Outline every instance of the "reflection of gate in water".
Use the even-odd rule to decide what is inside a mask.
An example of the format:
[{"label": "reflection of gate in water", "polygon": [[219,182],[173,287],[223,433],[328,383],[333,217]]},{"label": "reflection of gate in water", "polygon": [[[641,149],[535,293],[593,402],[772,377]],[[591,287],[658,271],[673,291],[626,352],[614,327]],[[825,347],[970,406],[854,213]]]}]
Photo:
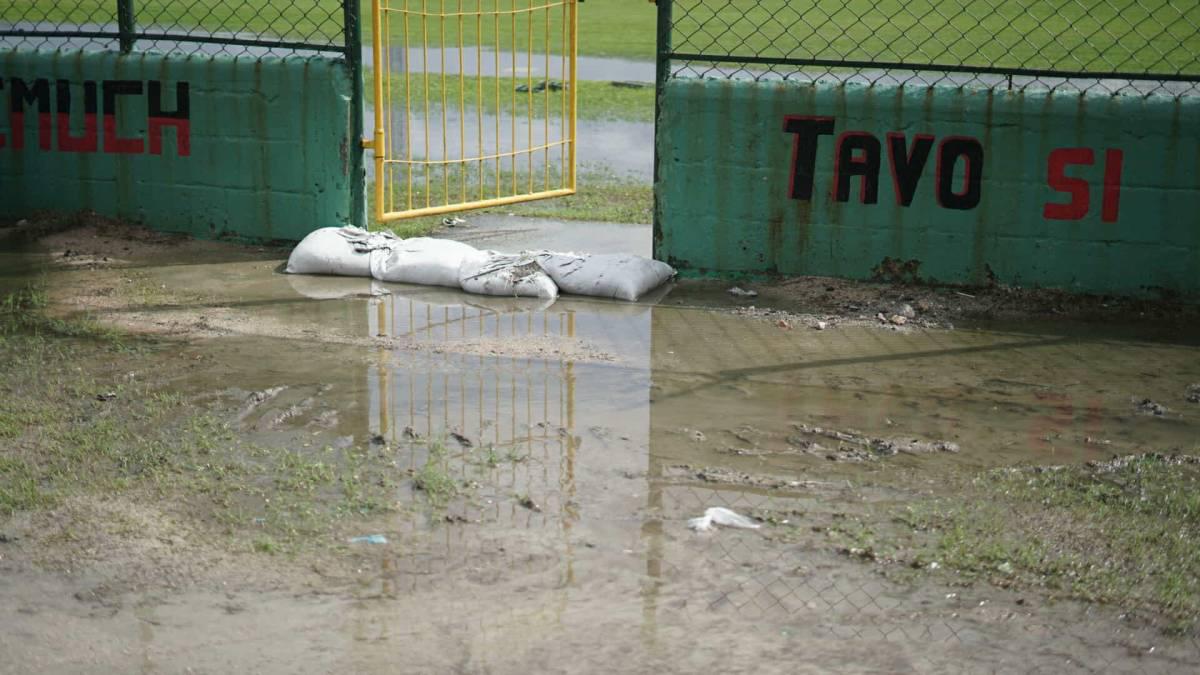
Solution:
[{"label": "reflection of gate in water", "polygon": [[[558,517],[573,487],[575,441],[574,434],[574,364],[564,361],[488,356],[452,349],[439,353],[436,349],[387,361],[368,370],[369,430],[392,443],[402,443],[417,437],[442,442],[456,453],[459,445],[449,434],[456,433],[470,440],[471,448],[451,458],[448,471],[460,481],[479,480],[494,489],[530,495],[541,507],[544,521]],[[437,343],[463,341],[518,340],[523,337],[574,336],[574,313],[548,310],[515,313],[463,304],[444,305],[393,295],[377,299],[369,309],[369,334],[413,338]],[[422,449],[408,454],[409,469],[419,469],[428,456]],[[508,493],[503,501],[512,504]]]}]

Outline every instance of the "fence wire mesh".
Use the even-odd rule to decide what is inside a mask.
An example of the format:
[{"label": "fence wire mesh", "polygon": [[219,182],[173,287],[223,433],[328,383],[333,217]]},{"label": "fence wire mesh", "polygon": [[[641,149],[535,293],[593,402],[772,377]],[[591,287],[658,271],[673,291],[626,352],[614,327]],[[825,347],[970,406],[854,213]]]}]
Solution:
[{"label": "fence wire mesh", "polygon": [[662,0],[671,16],[668,46],[660,57],[670,58],[671,76],[747,79],[830,80],[873,84],[974,86],[990,89],[1046,89],[1182,96],[1200,94],[1200,3],[1190,0],[869,0]]},{"label": "fence wire mesh", "polygon": [[153,51],[162,53],[249,56],[313,55],[345,52],[350,46],[347,16],[357,21],[357,2],[349,0],[161,0],[85,0],[74,3],[56,3],[39,0],[18,0],[0,9],[0,48],[71,49],[110,51]]}]

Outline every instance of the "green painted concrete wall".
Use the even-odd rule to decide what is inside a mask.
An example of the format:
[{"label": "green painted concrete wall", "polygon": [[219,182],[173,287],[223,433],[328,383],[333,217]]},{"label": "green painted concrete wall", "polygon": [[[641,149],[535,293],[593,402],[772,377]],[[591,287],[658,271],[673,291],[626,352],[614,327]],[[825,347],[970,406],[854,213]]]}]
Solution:
[{"label": "green painted concrete wall", "polygon": [[[945,88],[901,88],[677,79],[666,83],[659,122],[655,255],[694,275],[799,274],[870,278],[880,272],[946,283],[1000,283],[1134,294],[1165,288],[1192,294],[1200,292],[1200,100],[979,91]],[[849,176],[844,202],[834,194],[838,137],[849,147],[871,145],[868,135],[880,143],[876,203],[865,203],[861,177]],[[828,135],[817,135],[811,197],[794,197],[793,172],[799,134],[784,131],[788,116],[832,117]],[[966,182],[969,158],[948,150],[943,167],[952,208],[938,203],[938,161],[945,140],[956,151],[976,145],[983,155],[976,202]],[[909,206],[899,205],[887,134],[903,134],[894,155],[913,197]],[[851,167],[872,174],[869,147],[846,152]],[[920,133],[930,154],[922,167],[915,147]]]},{"label": "green painted concrete wall", "polygon": [[[23,51],[0,52],[0,215],[19,217],[41,209],[71,211],[87,209],[144,223],[155,229],[205,237],[228,236],[250,239],[299,239],[314,228],[351,222],[351,153],[360,151],[351,131],[351,84],[343,62],[320,58],[245,59],[80,52]],[[178,146],[182,86],[187,85],[189,148]],[[61,107],[67,107],[67,136],[60,133]],[[40,97],[39,82],[45,82],[48,107]],[[19,120],[24,120],[23,144],[17,137]],[[106,99],[111,99],[111,116],[104,113]],[[13,98],[24,115],[14,115]],[[66,100],[58,93],[65,86]]]}]

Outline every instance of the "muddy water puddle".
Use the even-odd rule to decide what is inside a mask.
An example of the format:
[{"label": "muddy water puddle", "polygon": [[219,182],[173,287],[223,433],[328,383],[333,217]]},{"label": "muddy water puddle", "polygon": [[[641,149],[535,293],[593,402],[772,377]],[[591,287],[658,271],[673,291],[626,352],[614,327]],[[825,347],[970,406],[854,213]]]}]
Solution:
[{"label": "muddy water puddle", "polygon": [[[1033,667],[1170,673],[1196,653],[1103,612],[1069,603],[1041,603],[1013,593],[935,583],[896,584],[799,534],[914,489],[933,491],[950,472],[1020,463],[1076,463],[1134,451],[1194,450],[1200,434],[1200,406],[1185,402],[1186,385],[1200,381],[1200,348],[1192,344],[1033,328],[892,332],[863,325],[809,331],[698,308],[563,298],[555,302],[474,297],[448,290],[277,274],[275,261],[141,268],[141,284],[162,294],[135,304],[95,308],[98,318],[181,336],[179,358],[192,364],[170,386],[222,411],[242,440],[286,445],[302,453],[356,452],[395,477],[391,495],[407,511],[363,520],[358,531],[385,534],[389,544],[352,546],[340,557],[324,558],[311,595],[240,588],[217,597],[198,590],[105,620],[134,655],[102,649],[94,662],[120,667],[138,661],[215,669],[234,664],[268,672],[355,671],[570,672],[608,669],[619,660],[633,670],[1026,672]],[[684,523],[713,505],[767,518],[762,529],[693,534]],[[78,625],[88,645],[101,640],[68,602],[42,614]],[[455,487],[439,507],[417,480],[432,469]],[[1143,398],[1166,406],[1162,416],[1138,410]],[[209,636],[202,650],[190,637],[198,630]],[[250,500],[246,518],[261,517]]]}]

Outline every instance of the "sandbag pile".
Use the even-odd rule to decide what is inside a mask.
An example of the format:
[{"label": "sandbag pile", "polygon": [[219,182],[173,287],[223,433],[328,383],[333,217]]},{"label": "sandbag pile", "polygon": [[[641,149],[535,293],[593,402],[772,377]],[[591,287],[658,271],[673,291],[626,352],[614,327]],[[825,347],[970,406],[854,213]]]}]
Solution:
[{"label": "sandbag pile", "polygon": [[389,233],[373,233],[356,227],[330,228],[313,231],[294,249],[285,268],[287,273],[371,277],[379,281],[459,288],[469,293],[495,296],[556,298],[559,292],[634,301],[673,278],[676,271],[666,263],[632,255],[597,255],[536,251],[527,251],[516,254],[482,251],[462,242],[424,237],[403,239]]}]

